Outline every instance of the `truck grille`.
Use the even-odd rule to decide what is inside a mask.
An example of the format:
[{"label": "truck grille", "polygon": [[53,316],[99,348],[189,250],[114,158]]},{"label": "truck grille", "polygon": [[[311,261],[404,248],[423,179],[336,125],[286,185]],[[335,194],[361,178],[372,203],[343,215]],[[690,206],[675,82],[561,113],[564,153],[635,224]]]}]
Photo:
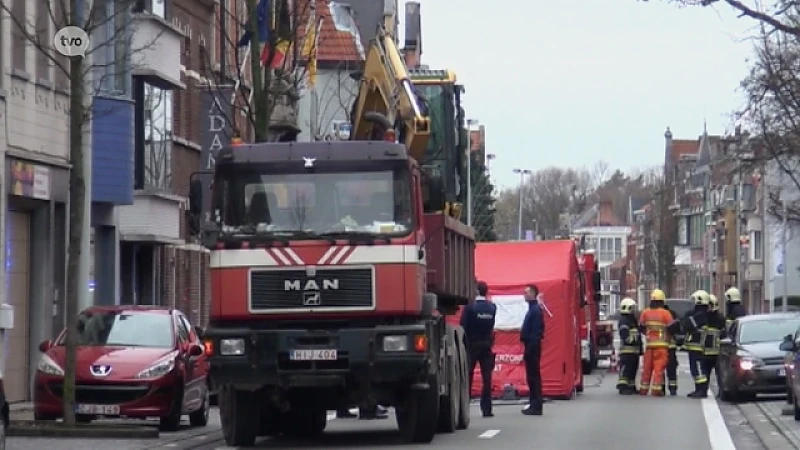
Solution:
[{"label": "truck grille", "polygon": [[305,270],[286,270],[250,271],[250,310],[257,310],[307,308],[323,309],[330,308],[367,308],[373,306],[373,268],[361,268],[357,269],[318,269],[313,277],[308,277]]}]

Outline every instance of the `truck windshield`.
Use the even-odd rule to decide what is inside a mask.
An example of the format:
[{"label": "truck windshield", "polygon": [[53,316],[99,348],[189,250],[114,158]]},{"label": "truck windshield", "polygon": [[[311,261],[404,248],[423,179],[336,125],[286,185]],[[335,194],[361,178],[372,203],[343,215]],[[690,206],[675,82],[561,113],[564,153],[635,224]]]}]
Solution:
[{"label": "truck windshield", "polygon": [[368,234],[396,236],[407,235],[412,228],[412,210],[410,176],[406,169],[373,171],[297,173],[266,173],[259,171],[244,171],[238,170],[218,176],[215,187],[216,194],[215,215],[220,218],[223,234],[264,234],[313,237],[328,234]]}]

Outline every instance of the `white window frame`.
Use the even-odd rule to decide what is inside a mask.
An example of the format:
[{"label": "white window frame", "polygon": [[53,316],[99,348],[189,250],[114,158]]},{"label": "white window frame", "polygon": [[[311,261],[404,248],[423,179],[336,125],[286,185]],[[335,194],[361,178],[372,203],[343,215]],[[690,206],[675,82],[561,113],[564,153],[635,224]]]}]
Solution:
[{"label": "white window frame", "polygon": [[749,257],[751,261],[755,261],[759,262],[763,261],[764,255],[763,236],[763,232],[759,230],[754,230],[750,232],[749,241]]}]

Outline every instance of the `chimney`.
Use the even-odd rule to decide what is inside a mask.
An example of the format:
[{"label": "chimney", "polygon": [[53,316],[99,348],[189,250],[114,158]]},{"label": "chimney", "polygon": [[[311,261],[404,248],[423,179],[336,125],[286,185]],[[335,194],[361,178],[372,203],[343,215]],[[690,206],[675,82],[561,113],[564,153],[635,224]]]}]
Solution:
[{"label": "chimney", "polygon": [[420,2],[407,2],[405,5],[405,26],[404,59],[407,68],[415,68],[419,66],[421,61],[422,49]]},{"label": "chimney", "polygon": [[614,204],[612,200],[602,200],[599,202],[599,206],[597,214],[597,226],[612,226],[616,225],[614,218],[615,217],[614,210]]},{"label": "chimney", "polygon": [[672,146],[672,140],[673,136],[669,126],[668,126],[664,134],[665,142],[665,157],[664,161],[665,175],[669,173],[672,169],[673,164],[671,152]]}]

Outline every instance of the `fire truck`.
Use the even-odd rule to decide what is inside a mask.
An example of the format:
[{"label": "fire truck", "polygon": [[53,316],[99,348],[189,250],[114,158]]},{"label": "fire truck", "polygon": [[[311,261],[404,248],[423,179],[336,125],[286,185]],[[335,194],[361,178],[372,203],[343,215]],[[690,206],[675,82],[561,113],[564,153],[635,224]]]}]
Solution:
[{"label": "fire truck", "polygon": [[[584,374],[589,374],[597,367],[600,348],[609,339],[605,330],[598,329],[599,314],[598,309],[601,298],[601,277],[593,250],[586,250],[579,253],[579,265],[581,270],[583,285],[585,289],[585,300],[583,304],[584,320],[580,327],[582,369]],[[610,340],[613,344],[613,334]]]},{"label": "fire truck", "polygon": [[[469,376],[463,329],[444,320],[474,296],[474,231],[460,221],[460,194],[456,186],[466,147],[460,142],[433,147],[430,142],[444,142],[444,137],[431,132],[428,112],[444,115],[455,106],[460,118],[438,132],[457,136],[465,126],[456,89],[442,89],[442,102],[425,102],[408,75],[393,36],[381,29],[369,47],[354,108],[349,141],[239,144],[218,152],[213,173],[197,173],[191,182],[190,213],[199,224],[201,241],[211,250],[211,317],[204,336],[213,384],[217,387],[223,436],[228,446],[252,446],[259,436],[293,435],[312,436],[325,432],[327,411],[359,405],[394,406],[399,432],[406,442],[430,443],[438,432],[449,433],[469,427]],[[213,178],[208,190],[201,177]]]}]

